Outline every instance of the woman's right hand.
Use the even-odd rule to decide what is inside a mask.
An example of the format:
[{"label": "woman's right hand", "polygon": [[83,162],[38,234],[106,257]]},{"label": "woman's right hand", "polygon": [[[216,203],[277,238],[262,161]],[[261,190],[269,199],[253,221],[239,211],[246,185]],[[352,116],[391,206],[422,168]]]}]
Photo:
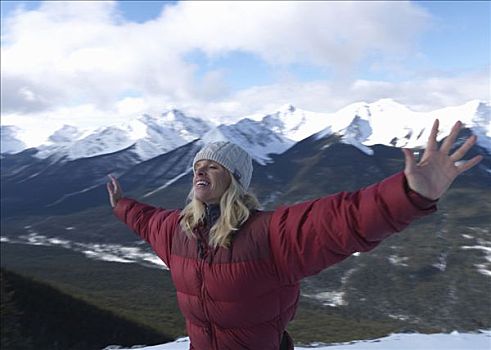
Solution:
[{"label": "woman's right hand", "polygon": [[118,201],[123,197],[122,189],[120,184],[117,179],[113,176],[112,175],[108,175],[108,176],[110,180],[107,184],[107,191],[108,189],[110,203],[113,208],[117,205]]}]

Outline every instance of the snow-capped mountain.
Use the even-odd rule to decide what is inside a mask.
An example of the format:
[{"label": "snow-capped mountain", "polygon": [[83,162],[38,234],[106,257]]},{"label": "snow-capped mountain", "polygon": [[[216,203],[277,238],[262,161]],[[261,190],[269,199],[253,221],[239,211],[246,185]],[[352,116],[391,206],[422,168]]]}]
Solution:
[{"label": "snow-capped mountain", "polygon": [[105,127],[90,131],[80,131],[75,127],[66,125],[61,129],[57,131],[49,138],[48,143],[38,148],[37,158],[45,158],[55,155],[59,157],[66,156],[68,160],[93,157],[116,152],[134,146],[134,151],[142,161],[155,157],[185,144],[195,139],[199,138],[211,128],[210,124],[200,119],[187,116],[175,109],[156,117],[145,114],[136,119],[124,124]]},{"label": "snow-capped mountain", "polygon": [[54,134],[49,137],[49,141],[54,144],[69,144],[75,140],[79,139],[83,134],[79,129],[73,126],[68,125],[64,125],[61,129],[57,130]]},{"label": "snow-capped mountain", "polygon": [[270,161],[269,154],[282,154],[296,143],[327,127],[328,120],[325,114],[305,111],[298,109],[291,105],[285,105],[273,113],[265,115],[258,114],[249,116],[232,125],[221,125],[211,130],[201,138],[203,142],[220,141],[231,141],[239,145],[244,149],[249,152],[258,163],[263,165]]},{"label": "snow-capped mountain", "polygon": [[146,127],[144,137],[138,138],[135,143],[135,148],[141,159],[146,160],[167,152],[199,138],[209,130],[211,129],[212,125],[205,121],[198,118],[189,117],[177,110],[171,110],[158,118],[148,115],[138,118],[138,122]]},{"label": "snow-capped mountain", "polygon": [[[238,144],[248,151],[259,164],[266,164],[269,160],[269,154],[281,154],[298,142],[314,134],[319,139],[334,134],[341,136],[344,143],[351,144],[368,154],[373,151],[367,146],[378,144],[396,147],[419,148],[425,147],[434,118],[440,120],[439,140],[448,135],[453,124],[460,119],[478,138],[478,145],[486,149],[491,153],[491,106],[487,103],[475,100],[460,106],[444,108],[430,112],[416,112],[390,99],[384,99],[371,103],[361,102],[352,104],[334,113],[318,113],[305,111],[287,104],[271,114],[249,116],[234,124],[216,126],[205,120],[188,116],[177,110],[168,111],[159,116],[144,115],[121,125],[114,125],[90,131],[82,131],[72,126],[66,125],[51,136],[46,144],[38,147],[37,157],[44,158],[55,155],[59,158],[65,157],[69,160],[92,157],[116,152],[133,146],[133,150],[142,162],[174,149],[196,139],[201,139],[205,142],[217,140],[229,140]],[[2,126],[2,153],[15,153],[21,151],[25,146],[20,138],[19,130],[11,126]]]},{"label": "snow-capped mountain", "polygon": [[264,165],[270,159],[267,154],[281,154],[293,145],[295,142],[279,133],[277,133],[265,126],[263,122],[256,121],[246,118],[233,125],[221,125],[213,129],[202,137],[202,141],[205,143],[213,141],[231,141],[237,144],[250,153],[253,158],[259,163]]},{"label": "snow-capped mountain", "polygon": [[453,125],[459,120],[478,137],[478,145],[491,152],[491,105],[478,101],[472,101],[460,106],[446,108],[429,112],[416,112],[390,99],[383,99],[371,104],[362,102],[350,105],[327,117],[329,121],[329,126],[317,134],[318,139],[334,133],[344,136],[342,137],[343,142],[354,145],[369,155],[371,151],[367,146],[378,144],[397,147],[414,148],[424,148],[426,144],[434,120],[439,119],[439,129],[438,140],[442,139],[449,134]]},{"label": "snow-capped mountain", "polygon": [[19,128],[10,125],[8,126],[0,126],[1,149],[1,153],[17,153],[25,149],[26,145],[19,139],[18,135]]},{"label": "snow-capped mountain", "polygon": [[272,114],[267,115],[262,118],[262,124],[269,129],[278,134],[290,140],[297,142],[302,140],[328,127],[329,125],[329,119],[327,118],[325,113],[319,113],[306,111],[296,108],[291,105],[285,105],[276,112]]}]

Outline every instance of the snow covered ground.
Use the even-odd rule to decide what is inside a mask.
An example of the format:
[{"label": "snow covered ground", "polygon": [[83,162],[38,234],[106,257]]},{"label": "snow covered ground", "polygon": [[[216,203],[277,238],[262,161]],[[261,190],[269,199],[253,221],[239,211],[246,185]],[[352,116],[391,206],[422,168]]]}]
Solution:
[{"label": "snow covered ground", "polygon": [[[395,334],[379,339],[338,344],[328,346],[317,344],[312,344],[312,347],[295,347],[295,350],[305,350],[309,349],[322,350],[391,350],[395,349],[400,350],[491,350],[491,330],[472,333],[459,333],[455,331],[449,334],[419,334],[415,333],[411,334]],[[185,350],[189,349],[189,338],[181,338],[172,343],[146,347],[132,347],[132,349],[138,348],[142,350]],[[113,346],[108,346],[104,350],[118,349],[125,350],[119,347]]]}]

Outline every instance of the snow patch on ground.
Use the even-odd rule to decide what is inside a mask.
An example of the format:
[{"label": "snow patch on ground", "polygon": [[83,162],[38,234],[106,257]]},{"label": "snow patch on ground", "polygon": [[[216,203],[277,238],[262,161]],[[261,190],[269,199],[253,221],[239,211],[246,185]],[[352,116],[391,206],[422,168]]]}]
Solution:
[{"label": "snow patch on ground", "polygon": [[461,249],[468,250],[482,250],[484,254],[484,259],[486,260],[484,263],[480,264],[475,264],[475,266],[481,274],[491,277],[491,242],[489,242],[479,239],[481,240],[478,240],[481,245],[467,246],[462,246]]},{"label": "snow patch on ground", "polygon": [[[363,340],[344,343],[331,344],[331,345],[315,343],[308,347],[295,347],[295,350],[305,350],[309,349],[324,350],[391,350],[395,349],[400,350],[427,350],[434,349],[457,350],[465,350],[469,349],[476,350],[491,350],[491,330],[486,330],[475,333],[460,333],[456,331],[449,334],[421,334],[417,333],[409,334],[393,334],[382,338],[371,340]],[[189,338],[180,338],[174,342],[160,345],[138,348],[142,350],[188,350],[190,345]],[[112,350],[114,349],[127,350],[117,346],[108,346],[103,350]],[[136,350],[136,347],[131,348]]]},{"label": "snow patch on ground", "polygon": [[1,243],[10,243],[25,244],[41,246],[56,246],[72,250],[83,253],[87,257],[93,259],[111,262],[128,263],[135,263],[149,267],[168,269],[165,265],[153,252],[147,251],[139,247],[131,246],[125,246],[118,244],[103,244],[83,243],[65,240],[55,237],[48,237],[40,234],[29,229],[29,234],[22,235],[17,238],[13,238],[1,236]]}]

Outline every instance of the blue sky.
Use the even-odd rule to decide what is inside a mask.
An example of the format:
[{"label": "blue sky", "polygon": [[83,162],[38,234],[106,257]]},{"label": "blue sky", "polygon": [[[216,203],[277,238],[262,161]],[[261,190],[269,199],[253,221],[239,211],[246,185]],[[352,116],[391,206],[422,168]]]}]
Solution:
[{"label": "blue sky", "polygon": [[491,3],[487,1],[422,1],[417,3],[427,9],[434,17],[433,28],[424,35],[421,42],[422,50],[428,54],[432,65],[441,69],[450,71],[464,69],[472,69],[476,67],[490,65],[491,25],[490,19],[491,15]]},{"label": "blue sky", "polygon": [[490,1],[304,2],[221,2],[213,3],[199,2],[153,1],[81,2],[2,1],[2,124],[31,123],[46,117],[61,121],[70,118],[75,121],[95,124],[135,116],[142,113],[157,113],[169,108],[179,108],[191,114],[218,119],[235,119],[254,113],[271,111],[287,103],[316,112],[332,112],[354,102],[391,98],[417,110],[432,110],[477,99],[489,101],[491,48]]}]

